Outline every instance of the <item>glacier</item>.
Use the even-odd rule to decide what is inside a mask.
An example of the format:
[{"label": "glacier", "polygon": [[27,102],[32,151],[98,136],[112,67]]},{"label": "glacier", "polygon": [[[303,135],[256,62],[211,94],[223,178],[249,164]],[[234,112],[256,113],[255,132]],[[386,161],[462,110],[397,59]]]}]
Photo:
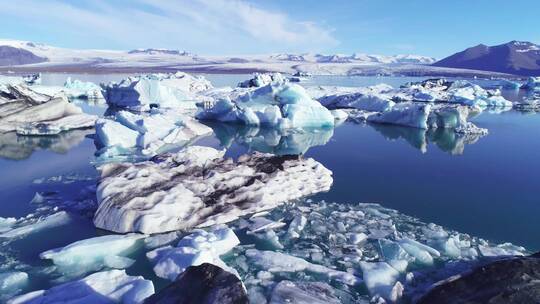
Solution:
[{"label": "glacier", "polygon": [[9,304],[27,304],[50,303],[79,303],[83,304],[108,303],[115,303],[136,304],[143,303],[144,299],[154,294],[154,287],[152,282],[140,276],[130,276],[126,274],[124,270],[108,270],[110,271],[97,272],[77,281],[70,282],[59,285],[47,290],[40,290],[16,297],[8,301]]},{"label": "glacier", "polygon": [[102,86],[104,98],[109,106],[137,110],[148,110],[154,107],[165,108],[173,108],[187,110],[192,110],[196,109],[196,102],[201,100],[199,96],[201,92],[212,88],[212,84],[201,76],[196,77],[186,73],[180,72],[167,74],[152,74],[136,76],[132,76],[117,83],[113,82]]},{"label": "glacier", "polygon": [[224,152],[209,147],[191,146],[175,154],[163,154],[149,161],[134,164],[130,163],[105,164],[99,168],[101,175],[97,190],[98,209],[94,217],[94,223],[96,227],[116,232],[124,233],[128,232],[157,233],[189,228],[197,226],[209,226],[234,220],[243,215],[273,208],[284,202],[329,189],[332,183],[331,172],[315,160],[298,156],[274,156],[256,153],[240,157],[236,162],[222,157]]}]

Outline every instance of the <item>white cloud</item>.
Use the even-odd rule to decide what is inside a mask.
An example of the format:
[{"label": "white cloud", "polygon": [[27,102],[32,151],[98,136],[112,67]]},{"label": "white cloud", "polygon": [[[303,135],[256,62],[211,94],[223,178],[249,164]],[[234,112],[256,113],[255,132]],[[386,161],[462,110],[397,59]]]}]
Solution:
[{"label": "white cloud", "polygon": [[214,53],[278,51],[307,51],[331,49],[339,43],[332,35],[332,30],[315,22],[295,20],[285,13],[270,11],[239,0],[183,0],[179,1],[157,0],[142,0],[109,2],[103,1],[88,1],[76,6],[56,0],[18,0],[3,4],[1,14],[7,14],[31,23],[43,31],[50,31],[60,35],[74,37],[79,35],[102,42],[107,41],[129,48],[136,47],[167,47]]}]

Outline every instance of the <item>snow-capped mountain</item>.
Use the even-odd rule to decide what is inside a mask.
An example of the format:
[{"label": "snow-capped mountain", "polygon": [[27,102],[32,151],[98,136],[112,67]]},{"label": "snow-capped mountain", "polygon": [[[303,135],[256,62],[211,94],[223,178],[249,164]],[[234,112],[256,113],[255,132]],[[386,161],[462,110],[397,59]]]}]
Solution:
[{"label": "snow-capped mountain", "polygon": [[159,72],[176,71],[218,73],[225,73],[278,72],[294,74],[300,72],[316,75],[398,75],[455,76],[460,75],[491,76],[495,73],[469,70],[436,67],[429,65],[436,60],[430,57],[414,55],[396,55],[392,56],[357,53],[351,55],[337,54],[315,54],[311,53],[297,54],[287,53],[275,54],[223,56],[215,56],[197,55],[183,51],[157,48],[139,49],[129,51],[78,49],[61,48],[33,42],[13,40],[0,40],[0,46],[10,51],[0,52],[0,72],[16,71],[25,72],[46,72],[50,71],[63,72]]},{"label": "snow-capped mountain", "polygon": [[472,47],[443,59],[435,63],[434,66],[444,67],[472,69],[499,72],[527,76],[540,76],[540,46],[530,42],[512,41],[511,42],[495,46],[487,46],[482,44]]}]

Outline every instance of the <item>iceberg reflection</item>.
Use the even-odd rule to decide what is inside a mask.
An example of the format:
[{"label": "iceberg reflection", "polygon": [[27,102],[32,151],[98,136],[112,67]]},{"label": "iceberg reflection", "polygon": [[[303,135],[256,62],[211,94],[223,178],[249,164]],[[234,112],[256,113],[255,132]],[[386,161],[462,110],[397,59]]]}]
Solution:
[{"label": "iceberg reflection", "polygon": [[229,148],[234,142],[245,147],[250,151],[255,151],[277,155],[298,155],[305,154],[311,147],[325,145],[333,135],[334,131],[333,128],[320,128],[298,129],[280,130],[272,128],[255,127],[251,126],[213,122],[208,122],[208,124],[213,130],[222,147]]},{"label": "iceberg reflection", "polygon": [[14,160],[23,160],[29,158],[36,150],[48,150],[60,154],[65,154],[72,148],[76,146],[84,140],[86,136],[94,133],[94,129],[80,129],[61,133],[54,136],[24,136],[18,135],[14,132],[4,133],[0,133],[0,158],[4,158]]},{"label": "iceberg reflection", "polygon": [[422,129],[380,124],[368,124],[380,133],[387,139],[392,140],[403,139],[413,147],[419,150],[423,153],[426,153],[430,142],[434,143],[439,149],[452,155],[463,155],[466,145],[474,144],[485,135],[475,134],[459,134],[450,129],[441,128],[424,130]]}]

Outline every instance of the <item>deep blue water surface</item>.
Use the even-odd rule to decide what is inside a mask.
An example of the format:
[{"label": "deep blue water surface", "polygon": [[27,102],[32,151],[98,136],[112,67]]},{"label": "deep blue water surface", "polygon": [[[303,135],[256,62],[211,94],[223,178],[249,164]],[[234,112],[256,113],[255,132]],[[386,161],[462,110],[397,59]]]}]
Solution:
[{"label": "deep blue water surface", "polygon": [[[540,115],[509,111],[499,114],[485,112],[473,119],[478,126],[489,129],[489,134],[483,137],[463,139],[448,131],[428,132],[416,129],[391,126],[346,123],[333,130],[315,130],[301,134],[279,134],[271,130],[254,130],[238,127],[213,124],[216,135],[200,140],[200,144],[228,148],[227,154],[234,157],[253,150],[279,154],[304,153],[320,162],[333,172],[334,183],[330,191],[316,197],[347,204],[362,202],[377,202],[406,214],[469,234],[501,243],[508,242],[524,246],[533,251],[540,250],[540,222],[537,218],[540,214]],[[95,150],[92,137],[93,130],[66,133],[59,137],[23,137],[11,135],[0,135],[0,217],[21,217],[36,211],[37,206],[30,203],[36,192],[50,192],[61,201],[85,201],[89,204],[96,203],[92,193],[97,173],[92,164]],[[13,243],[10,247],[23,262],[34,265],[45,265],[36,257],[40,252],[85,238],[104,233],[93,228],[90,215],[59,202],[60,208],[78,214],[69,229],[57,229]],[[393,77],[313,77],[306,84],[355,86],[387,83],[396,86],[419,78]],[[234,85],[249,76],[245,75],[204,75],[217,86]],[[127,75],[72,75],[78,79],[97,82],[119,80]],[[68,74],[45,74],[42,81],[46,85],[61,85]],[[84,104],[85,111],[101,114],[105,108]],[[45,282],[33,282],[38,289],[49,285]],[[277,136],[280,145],[269,145]],[[62,182],[49,178],[62,175]]]}]

